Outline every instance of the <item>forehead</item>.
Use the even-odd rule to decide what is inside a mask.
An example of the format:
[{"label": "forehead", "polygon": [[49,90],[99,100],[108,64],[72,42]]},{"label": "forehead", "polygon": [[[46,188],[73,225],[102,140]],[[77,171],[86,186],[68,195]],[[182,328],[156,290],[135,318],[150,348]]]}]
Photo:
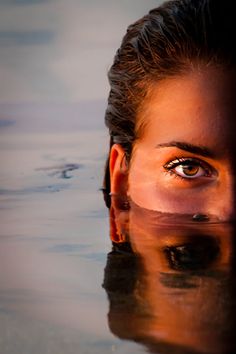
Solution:
[{"label": "forehead", "polygon": [[216,148],[219,141],[227,145],[233,138],[236,126],[236,76],[234,72],[220,68],[210,68],[207,67],[194,70],[186,74],[164,79],[160,82],[152,84],[144,102],[137,117],[138,127],[141,131],[142,138],[151,143],[158,139],[157,143],[162,143],[173,140],[186,141],[206,145],[206,140],[212,147]]}]

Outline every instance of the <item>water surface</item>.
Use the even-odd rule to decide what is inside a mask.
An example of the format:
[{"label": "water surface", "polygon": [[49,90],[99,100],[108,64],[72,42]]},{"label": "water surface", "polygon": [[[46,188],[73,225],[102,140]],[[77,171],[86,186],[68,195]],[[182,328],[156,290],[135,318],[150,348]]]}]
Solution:
[{"label": "water surface", "polygon": [[[24,115],[11,125],[7,119],[0,129],[1,140],[0,206],[1,220],[0,251],[1,266],[0,272],[0,352],[5,354],[36,353],[111,353],[117,341],[108,329],[107,316],[108,307],[106,295],[102,285],[106,256],[110,248],[107,213],[100,190],[102,179],[107,137],[103,127],[94,129],[78,126],[74,129],[64,129],[64,123],[48,117],[30,125]],[[73,127],[74,118],[67,117],[67,126]],[[54,125],[54,129],[49,128]]]}]

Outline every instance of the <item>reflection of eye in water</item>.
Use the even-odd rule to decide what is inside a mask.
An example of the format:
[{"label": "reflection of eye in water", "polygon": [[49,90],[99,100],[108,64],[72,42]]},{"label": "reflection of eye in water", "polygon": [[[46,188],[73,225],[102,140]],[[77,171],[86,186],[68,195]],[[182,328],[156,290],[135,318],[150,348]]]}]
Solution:
[{"label": "reflection of eye in water", "polygon": [[[219,255],[219,244],[211,240],[210,236],[205,241],[201,240],[202,245],[195,253],[192,249],[193,245],[182,244],[176,246],[177,250],[174,257],[178,259],[177,263],[185,263],[182,270],[178,264],[176,271],[161,271],[157,274],[148,274],[143,265],[142,258],[133,252],[131,246],[127,243],[114,245],[113,250],[108,255],[104,278],[103,287],[106,291],[109,301],[109,308],[108,319],[110,330],[121,339],[133,340],[146,346],[147,352],[159,354],[186,354],[207,353],[228,354],[235,353],[234,335],[235,313],[235,298],[234,275],[226,269],[219,269],[212,266]],[[191,263],[191,253],[201,266],[186,268],[186,264]],[[209,259],[204,261],[200,254],[211,247]]]},{"label": "reflection of eye in water", "polygon": [[227,273],[221,270],[214,270],[210,271],[209,270],[202,272],[197,271],[199,272],[193,271],[195,272],[182,273],[184,272],[178,273],[160,273],[160,283],[167,288],[174,289],[186,289],[184,290],[198,288],[204,278],[209,280],[204,280],[209,282],[211,278],[216,281],[217,281],[222,284],[226,283],[228,279],[227,277]]},{"label": "reflection of eye in water", "polygon": [[190,241],[187,243],[178,245],[166,246],[164,247],[163,251],[169,263],[170,268],[174,270],[184,271],[185,270],[201,270],[206,268],[210,266],[217,258],[219,254],[220,250],[219,245],[217,241],[214,237],[204,236],[195,236],[193,235],[189,237]]}]

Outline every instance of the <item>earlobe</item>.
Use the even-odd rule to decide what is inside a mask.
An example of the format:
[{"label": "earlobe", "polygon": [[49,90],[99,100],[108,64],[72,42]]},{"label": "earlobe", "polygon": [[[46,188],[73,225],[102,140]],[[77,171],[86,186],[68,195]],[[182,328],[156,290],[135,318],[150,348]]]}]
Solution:
[{"label": "earlobe", "polygon": [[117,194],[122,196],[126,195],[128,186],[128,164],[127,164],[125,152],[121,145],[117,144],[114,144],[111,149],[110,154],[110,159],[109,163],[110,167],[110,172],[111,190],[111,194]]}]

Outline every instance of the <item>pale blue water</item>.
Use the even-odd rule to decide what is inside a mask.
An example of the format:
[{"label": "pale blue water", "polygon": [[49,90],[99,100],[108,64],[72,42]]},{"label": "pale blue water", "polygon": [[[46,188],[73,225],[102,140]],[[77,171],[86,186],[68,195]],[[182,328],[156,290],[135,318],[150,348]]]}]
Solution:
[{"label": "pale blue water", "polygon": [[103,202],[103,198],[99,189],[102,185],[103,167],[107,151],[107,134],[101,124],[94,129],[78,126],[72,130],[74,117],[67,116],[66,124],[50,116],[44,117],[34,125],[30,123],[20,111],[29,112],[32,107],[18,107],[18,120],[14,121],[13,106],[10,118],[5,120],[0,130],[1,161],[0,184],[0,208],[1,217],[0,252],[0,354],[56,353],[125,353],[130,344],[119,341],[110,333],[107,320],[108,304],[106,293],[102,286],[107,255],[111,248],[108,226],[108,213]]}]

